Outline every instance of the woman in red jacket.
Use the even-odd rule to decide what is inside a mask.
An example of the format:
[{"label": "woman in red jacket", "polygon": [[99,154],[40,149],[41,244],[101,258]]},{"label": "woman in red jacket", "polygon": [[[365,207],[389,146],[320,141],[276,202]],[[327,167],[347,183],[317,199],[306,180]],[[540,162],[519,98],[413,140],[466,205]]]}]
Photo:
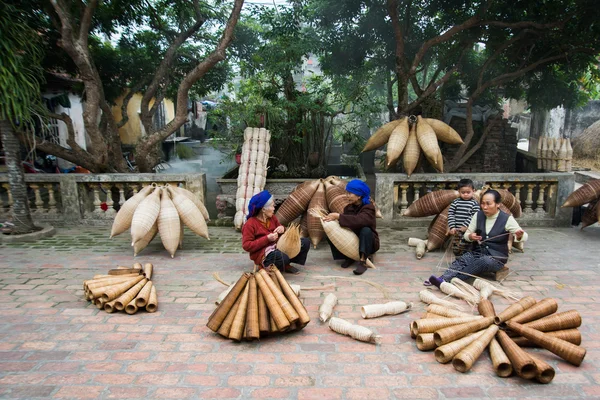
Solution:
[{"label": "woman in red jacket", "polygon": [[250,259],[252,259],[256,265],[268,266],[272,264],[276,265],[279,270],[294,274],[301,272],[296,268],[290,265],[291,262],[302,265],[306,262],[307,254],[310,247],[310,240],[307,238],[301,238],[301,249],[298,255],[292,259],[276,248],[279,236],[284,233],[285,227],[279,223],[277,218],[274,214],[274,202],[273,198],[269,192],[265,190],[253,196],[249,203],[249,212],[245,223],[242,229],[242,246],[245,251],[249,252]]},{"label": "woman in red jacket", "polygon": [[[344,209],[343,214],[335,213],[331,213],[324,217],[325,221],[339,220],[340,226],[351,229],[359,238],[359,251],[361,259],[360,264],[353,272],[357,275],[362,275],[367,269],[365,262],[367,258],[371,256],[378,250],[380,245],[378,234],[376,230],[376,217],[374,205],[370,201],[370,189],[365,183],[357,179],[349,182],[346,187],[347,197],[350,202]],[[342,268],[349,268],[355,261],[346,257],[330,242],[330,245],[334,260],[338,260],[343,259]]]}]

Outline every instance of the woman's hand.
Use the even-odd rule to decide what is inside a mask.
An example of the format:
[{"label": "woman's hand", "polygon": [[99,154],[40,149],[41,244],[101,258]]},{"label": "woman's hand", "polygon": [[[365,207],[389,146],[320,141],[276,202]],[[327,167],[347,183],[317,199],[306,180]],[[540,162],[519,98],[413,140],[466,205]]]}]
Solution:
[{"label": "woman's hand", "polygon": [[332,221],[339,220],[340,214],[338,213],[331,213],[324,217],[323,216],[323,221],[329,222]]},{"label": "woman's hand", "polygon": [[517,239],[517,240],[521,240],[523,236],[524,232],[522,229],[518,229],[518,230],[514,232],[514,234]]},{"label": "woman's hand", "polygon": [[473,232],[469,234],[469,239],[472,241],[480,241],[482,240],[482,236],[478,235],[474,232]]},{"label": "woman's hand", "polygon": [[268,238],[270,242],[274,242],[277,241],[278,237],[278,233],[274,232],[268,235],[267,234],[267,239]]},{"label": "woman's hand", "polygon": [[279,226],[273,231],[278,234],[283,234],[285,230],[285,227],[282,225]]},{"label": "woman's hand", "polygon": [[453,228],[449,230],[449,234],[451,235],[455,235],[457,231],[456,228]]}]

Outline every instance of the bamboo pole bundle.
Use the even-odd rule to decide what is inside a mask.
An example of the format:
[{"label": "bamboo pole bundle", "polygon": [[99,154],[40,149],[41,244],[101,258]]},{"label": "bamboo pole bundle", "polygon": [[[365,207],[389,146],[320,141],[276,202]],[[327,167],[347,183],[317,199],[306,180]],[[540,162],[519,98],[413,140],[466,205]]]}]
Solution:
[{"label": "bamboo pole bundle", "polygon": [[396,301],[394,302],[390,302],[383,304],[377,304],[362,306],[361,309],[361,314],[363,318],[374,318],[385,315],[394,315],[402,313],[407,311],[412,308],[412,303],[407,303],[400,301]]},{"label": "bamboo pole bundle", "polygon": [[489,350],[490,356],[494,370],[499,377],[508,377],[512,374],[513,370],[510,360],[504,351],[499,343],[496,338],[492,338],[489,345]]},{"label": "bamboo pole bundle", "polygon": [[424,333],[422,334],[418,334],[416,337],[416,345],[419,350],[424,351],[434,350],[436,347],[433,333]]},{"label": "bamboo pole bundle", "polygon": [[488,345],[498,331],[499,329],[497,325],[491,325],[486,329],[482,335],[466,347],[459,353],[454,358],[452,362],[454,368],[458,371],[463,373],[469,371],[475,362]]},{"label": "bamboo pole bundle", "polygon": [[249,280],[240,299],[241,299],[230,330],[228,337],[236,341],[240,341],[242,339],[246,318],[249,294],[250,280]]},{"label": "bamboo pole bundle", "polygon": [[546,298],[524,311],[510,319],[510,321],[519,323],[524,324],[547,316],[556,312],[558,308],[558,304],[555,299],[551,298]]},{"label": "bamboo pole bundle", "polygon": [[[266,282],[264,276],[259,273],[255,275],[255,277],[258,285],[262,293],[270,313],[270,315],[278,330],[285,330],[290,327],[290,323],[281,307],[271,291],[270,288]],[[269,280],[269,276],[265,274]],[[272,327],[270,331],[273,331]]]},{"label": "bamboo pole bundle", "polygon": [[524,337],[555,354],[572,364],[578,366],[580,365],[585,357],[586,353],[585,349],[561,339],[547,335],[544,333],[514,322],[508,321],[507,326],[513,331],[518,333]]},{"label": "bamboo pole bundle", "polygon": [[294,308],[278,287],[276,285],[265,269],[258,270],[258,275],[262,275],[264,281],[268,287],[284,313],[289,322],[292,323],[298,321],[300,317]]},{"label": "bamboo pole bundle", "polygon": [[244,289],[249,278],[250,274],[243,274],[234,286],[234,287],[230,292],[214,311],[208,320],[207,327],[215,332],[217,332],[221,324],[224,320],[235,302]]},{"label": "bamboo pole bundle", "polygon": [[498,324],[498,325],[510,319],[536,304],[536,300],[531,296],[527,296],[522,299],[518,302],[510,306],[494,318],[494,323]]},{"label": "bamboo pole bundle", "polygon": [[514,371],[521,377],[525,379],[533,379],[537,374],[537,368],[534,361],[529,354],[525,352],[517,345],[508,336],[504,331],[498,331],[496,338],[509,359],[510,359]]},{"label": "bamboo pole bundle", "polygon": [[319,314],[321,322],[326,322],[331,316],[333,312],[333,308],[337,303],[337,298],[334,293],[329,293],[325,298],[322,304],[319,309]]},{"label": "bamboo pole bundle", "polygon": [[[457,340],[437,347],[434,353],[435,359],[440,363],[444,364],[450,362],[454,357],[457,354],[464,348],[474,341],[483,334],[484,330],[467,335],[459,340]],[[434,339],[435,342],[435,336]]]},{"label": "bamboo pole bundle", "polygon": [[332,317],[329,322],[329,328],[335,332],[348,336],[360,341],[372,343],[377,344],[381,344],[381,336],[377,335],[369,329],[365,327],[358,325],[352,324],[349,322],[340,318]]},{"label": "bamboo pole bundle", "polygon": [[[242,300],[242,296],[238,296],[235,302],[231,308],[217,331],[217,333],[226,338],[228,338],[236,315],[239,309],[240,304]],[[244,289],[245,291],[245,286]]]},{"label": "bamboo pole bundle", "polygon": [[126,305],[128,305],[137,295],[148,281],[145,277],[128,290],[115,299],[114,307],[118,310],[124,310]]},{"label": "bamboo pole bundle", "polygon": [[493,323],[494,319],[493,317],[484,317],[484,318],[475,320],[459,325],[450,326],[436,331],[434,333],[434,338],[436,342],[436,345],[440,346],[461,338],[470,333],[476,332],[482,329],[486,329],[489,325]]},{"label": "bamboo pole bundle", "polygon": [[102,293],[101,297],[104,302],[112,301],[121,295],[121,294],[129,289],[145,278],[141,276],[136,277],[131,280],[126,281],[118,284],[109,286],[101,287],[97,289]]},{"label": "bamboo pole bundle", "polygon": [[299,323],[305,325],[310,322],[310,318],[304,306],[300,301],[295,293],[293,289],[285,279],[279,270],[275,267],[271,265],[270,270],[274,273],[283,293],[289,302],[291,303],[299,317]]},{"label": "bamboo pole bundle", "polygon": [[135,298],[135,304],[138,308],[145,307],[149,300],[150,295],[153,284],[149,279],[140,291]]},{"label": "bamboo pole bundle", "polygon": [[[555,331],[545,332],[547,335],[561,339],[576,345],[580,345],[582,341],[581,334],[577,328],[568,329]],[[517,344],[522,347],[537,347],[539,346],[524,337],[513,337],[512,340]]]}]

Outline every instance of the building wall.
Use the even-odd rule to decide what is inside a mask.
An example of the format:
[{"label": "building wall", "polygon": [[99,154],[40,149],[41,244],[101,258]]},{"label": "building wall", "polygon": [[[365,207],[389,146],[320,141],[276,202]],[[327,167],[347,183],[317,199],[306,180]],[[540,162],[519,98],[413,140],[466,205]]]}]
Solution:
[{"label": "building wall", "polygon": [[[123,127],[119,129],[119,133],[122,143],[126,145],[130,145],[135,144],[140,137],[145,134],[139,115],[142,97],[143,96],[137,93],[132,96],[127,107],[127,111],[129,119],[127,123]],[[175,109],[173,101],[169,99],[164,99],[165,111],[165,120],[167,123],[174,119],[175,113]],[[115,100],[115,106],[112,107],[112,112],[114,117],[117,122],[120,121],[122,117],[121,108],[125,94]],[[150,106],[151,108],[155,100],[151,100]]]}]

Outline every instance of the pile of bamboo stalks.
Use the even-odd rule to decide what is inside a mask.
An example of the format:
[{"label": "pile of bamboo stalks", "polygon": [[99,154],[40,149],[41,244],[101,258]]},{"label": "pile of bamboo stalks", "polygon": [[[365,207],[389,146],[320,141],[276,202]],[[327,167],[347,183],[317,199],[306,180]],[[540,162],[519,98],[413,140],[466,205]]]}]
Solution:
[{"label": "pile of bamboo stalks", "polygon": [[299,330],[305,327],[311,321],[308,313],[291,286],[275,266],[271,266],[265,269],[261,269],[254,273],[244,273],[234,285],[209,318],[207,325],[208,328],[224,337],[237,341],[258,339],[262,336]]},{"label": "pile of bamboo stalks", "polygon": [[85,298],[93,303],[99,309],[104,309],[107,313],[112,313],[116,311],[124,311],[128,314],[135,314],[140,308],[145,308],[147,312],[153,312],[157,311],[158,303],[156,289],[151,280],[153,269],[153,264],[147,263],[143,266],[139,263],[135,263],[132,268],[126,267],[120,267],[108,271],[107,275],[96,275],[91,279],[83,282],[83,286]]},{"label": "pile of bamboo stalks", "polygon": [[523,350],[522,347],[542,347],[577,367],[581,364],[587,352],[581,345],[581,334],[577,328],[581,325],[581,318],[578,312],[574,310],[557,313],[558,306],[555,299],[546,298],[538,302],[533,297],[527,296],[497,314],[492,303],[486,298],[482,297],[478,303],[479,315],[475,316],[458,310],[437,304],[431,304],[426,308],[427,312],[421,319],[412,322],[410,326],[411,337],[416,339],[417,348],[422,351],[434,350],[435,359],[441,363],[451,363],[458,372],[468,372],[487,347],[497,376],[506,377],[515,374],[526,379],[534,379],[541,383],[550,383],[555,375],[554,369],[547,363]]}]

